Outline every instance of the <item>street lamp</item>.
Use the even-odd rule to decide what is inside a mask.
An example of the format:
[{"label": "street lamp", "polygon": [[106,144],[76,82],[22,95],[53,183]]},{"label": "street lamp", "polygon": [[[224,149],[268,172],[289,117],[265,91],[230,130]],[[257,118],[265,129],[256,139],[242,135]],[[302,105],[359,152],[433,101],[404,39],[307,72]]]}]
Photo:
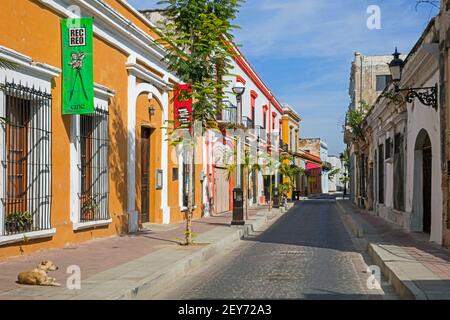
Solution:
[{"label": "street lamp", "polygon": [[[243,192],[241,186],[241,166],[240,162],[241,142],[239,136],[237,136],[237,150],[236,154],[237,170],[237,181],[236,186],[233,190],[233,215],[231,225],[245,225],[244,214],[244,201]],[[245,85],[238,79],[232,89],[232,90],[236,97],[238,107],[237,112],[237,120],[238,124],[242,124],[242,96],[245,91]]]},{"label": "street lamp", "polygon": [[404,61],[400,57],[400,52],[399,54],[396,47],[394,54],[393,53],[394,58],[389,64],[390,71],[395,88],[395,92],[406,92],[406,100],[409,104],[413,102],[414,98],[418,98],[423,105],[430,106],[436,110],[437,110],[438,106],[437,101],[437,90],[438,92],[437,84],[432,87],[410,88],[406,88],[400,89],[400,83],[402,75],[404,65]]},{"label": "street lamp", "polygon": [[237,114],[238,119],[237,119],[239,124],[243,123],[242,122],[242,96],[245,91],[245,85],[239,80],[238,79],[232,89],[233,92],[236,96],[238,107],[238,116]]}]

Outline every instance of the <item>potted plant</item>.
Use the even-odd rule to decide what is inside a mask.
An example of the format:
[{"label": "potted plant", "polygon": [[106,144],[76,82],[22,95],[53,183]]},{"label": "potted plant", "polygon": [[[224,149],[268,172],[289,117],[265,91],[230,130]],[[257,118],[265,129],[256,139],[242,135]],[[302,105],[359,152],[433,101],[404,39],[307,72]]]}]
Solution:
[{"label": "potted plant", "polygon": [[5,229],[7,233],[14,233],[31,231],[32,230],[33,222],[33,218],[32,214],[27,211],[23,211],[25,212],[18,212],[12,213],[7,215],[5,221]]},{"label": "potted plant", "polygon": [[83,203],[81,207],[81,220],[87,221],[91,221],[95,219],[95,214],[97,209],[99,205],[95,199],[96,195],[92,195],[94,196],[88,196]]},{"label": "potted plant", "polygon": [[281,201],[280,202],[280,206],[285,206],[287,197],[288,197],[288,193],[290,188],[289,184],[285,183],[282,183],[278,185],[278,188]]}]

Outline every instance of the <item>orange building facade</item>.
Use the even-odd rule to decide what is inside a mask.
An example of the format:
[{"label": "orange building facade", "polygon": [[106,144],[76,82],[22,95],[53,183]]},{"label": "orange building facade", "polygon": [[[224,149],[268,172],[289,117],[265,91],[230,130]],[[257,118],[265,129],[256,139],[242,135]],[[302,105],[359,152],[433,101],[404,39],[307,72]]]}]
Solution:
[{"label": "orange building facade", "polygon": [[[43,249],[62,247],[96,238],[136,231],[147,223],[176,223],[184,220],[184,161],[171,144],[167,133],[173,116],[172,87],[179,81],[161,61],[165,51],[153,42],[158,37],[151,22],[123,0],[87,1],[77,2],[78,7],[69,7],[61,0],[2,0],[0,14],[0,58],[13,63],[14,69],[0,69],[0,114],[2,121],[0,136],[1,153],[0,184],[0,259]],[[94,115],[63,115],[61,103],[62,68],[61,63],[61,19],[79,17],[94,17],[93,59],[94,69],[94,103],[96,110]],[[201,163],[195,167],[196,203],[194,218],[201,218]]]}]

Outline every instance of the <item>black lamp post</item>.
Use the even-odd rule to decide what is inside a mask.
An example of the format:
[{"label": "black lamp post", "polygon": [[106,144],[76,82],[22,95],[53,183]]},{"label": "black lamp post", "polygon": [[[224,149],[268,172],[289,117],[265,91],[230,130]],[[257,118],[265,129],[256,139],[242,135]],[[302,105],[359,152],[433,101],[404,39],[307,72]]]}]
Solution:
[{"label": "black lamp post", "polygon": [[389,66],[396,92],[406,92],[406,101],[409,103],[413,102],[414,98],[418,98],[423,105],[430,106],[436,110],[437,110],[438,106],[437,99],[437,93],[438,89],[437,84],[432,87],[406,88],[400,89],[400,82],[404,65],[404,61],[400,57],[400,52],[399,54],[396,47],[394,54],[393,53],[394,58],[389,64]]},{"label": "black lamp post", "polygon": [[[241,185],[241,165],[237,158],[236,160],[237,164],[237,182],[236,186],[233,190],[233,215],[231,225],[245,225],[244,214],[244,200],[243,193]],[[241,81],[237,80],[234,87],[232,89],[236,96],[237,102],[237,116],[238,124],[242,124],[242,96],[245,91],[245,86]],[[236,159],[238,154],[240,154],[240,137],[237,137],[237,141],[238,149],[236,153]]]}]

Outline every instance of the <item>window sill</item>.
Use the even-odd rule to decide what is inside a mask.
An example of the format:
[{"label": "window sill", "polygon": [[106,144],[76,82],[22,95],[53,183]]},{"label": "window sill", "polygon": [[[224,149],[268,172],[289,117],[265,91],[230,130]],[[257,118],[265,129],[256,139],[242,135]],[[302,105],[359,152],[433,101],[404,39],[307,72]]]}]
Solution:
[{"label": "window sill", "polygon": [[83,222],[73,223],[73,229],[74,231],[98,227],[110,225],[108,224],[112,223],[112,219],[107,219],[109,220],[99,220],[87,222]]},{"label": "window sill", "polygon": [[29,240],[43,238],[47,238],[51,237],[56,234],[56,229],[52,228],[54,229],[36,231],[28,232],[17,234],[4,236],[0,236],[0,245],[3,245],[17,242],[21,242],[25,240]]}]

